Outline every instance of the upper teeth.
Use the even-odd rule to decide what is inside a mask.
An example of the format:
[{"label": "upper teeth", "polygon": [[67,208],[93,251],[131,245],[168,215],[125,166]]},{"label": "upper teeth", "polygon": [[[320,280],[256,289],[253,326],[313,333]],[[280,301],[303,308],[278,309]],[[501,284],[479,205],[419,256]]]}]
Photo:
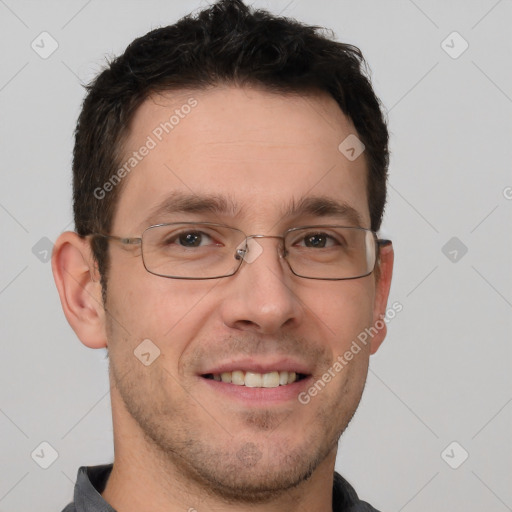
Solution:
[{"label": "upper teeth", "polygon": [[231,372],[224,372],[220,374],[213,374],[213,380],[220,381],[237,385],[244,385],[248,387],[254,387],[273,388],[282,385],[291,384],[297,380],[297,376],[296,372],[279,371],[274,371],[263,374],[254,372],[235,371]]}]

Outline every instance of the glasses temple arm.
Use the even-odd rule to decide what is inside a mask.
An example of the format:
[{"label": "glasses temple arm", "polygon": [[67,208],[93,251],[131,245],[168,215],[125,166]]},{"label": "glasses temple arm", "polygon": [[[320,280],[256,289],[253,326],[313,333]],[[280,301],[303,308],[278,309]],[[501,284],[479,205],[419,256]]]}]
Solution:
[{"label": "glasses temple arm", "polygon": [[138,237],[132,237],[134,238],[126,237],[120,237],[112,235],[107,235],[99,233],[95,233],[90,236],[94,237],[98,237],[105,238],[111,240],[117,241],[125,245],[134,245],[141,244],[142,240],[142,238]]}]

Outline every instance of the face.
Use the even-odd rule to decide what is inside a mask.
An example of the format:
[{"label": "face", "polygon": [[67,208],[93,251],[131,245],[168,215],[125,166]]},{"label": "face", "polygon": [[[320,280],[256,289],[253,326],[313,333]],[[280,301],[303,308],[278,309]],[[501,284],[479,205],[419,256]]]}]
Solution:
[{"label": "face", "polygon": [[[333,465],[337,441],[356,409],[364,386],[371,347],[369,343],[306,404],[299,399],[337,360],[364,329],[370,327],[384,311],[376,303],[377,286],[374,275],[346,281],[309,280],[292,275],[279,250],[279,238],[256,239],[261,253],[251,262],[243,262],[238,272],[231,277],[209,280],[172,280],[147,273],[138,247],[112,243],[107,302],[107,329],[113,391],[114,422],[124,422],[158,451],[163,461],[224,496],[242,500],[264,498],[291,487],[302,481],[328,459]],[[136,113],[125,148],[127,159],[151,138],[156,144],[125,178],[112,229],[112,234],[137,238],[148,225],[183,221],[225,223],[249,234],[281,235],[291,227],[324,224],[355,225],[354,213],[358,215],[361,227],[370,228],[364,155],[350,162],[337,147],[355,128],[328,96],[275,95],[257,89],[224,87],[204,91],[169,93],[148,99]],[[246,371],[258,374],[285,372],[300,374],[300,380],[273,388],[250,387],[251,376],[245,376],[244,385],[215,380],[211,375],[226,373],[225,380],[243,378]],[[160,356],[146,367],[133,353],[148,338],[160,351]],[[311,201],[338,202],[349,214],[329,208],[307,208]],[[179,119],[168,132],[158,128],[178,110]],[[184,201],[183,196],[194,196],[196,201]]]}]

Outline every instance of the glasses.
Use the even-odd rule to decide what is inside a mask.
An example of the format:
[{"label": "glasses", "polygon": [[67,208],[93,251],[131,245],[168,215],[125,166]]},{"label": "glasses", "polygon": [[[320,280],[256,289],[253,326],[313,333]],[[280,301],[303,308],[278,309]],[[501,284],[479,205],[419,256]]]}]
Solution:
[{"label": "glasses", "polygon": [[259,235],[247,235],[239,229],[220,224],[212,223],[179,222],[154,225],[145,229],[140,238],[127,238],[110,235],[96,234],[91,236],[114,240],[126,245],[140,245],[144,267],[149,273],[166,278],[179,279],[214,279],[232,276],[238,271],[244,261],[252,264],[264,250],[256,239],[269,238],[280,239],[279,255],[284,259],[293,274],[301,278],[327,280],[345,280],[365,277],[373,272],[378,258],[379,247],[391,244],[390,240],[378,239],[375,232],[364,228],[333,225],[319,225],[290,228],[281,236]]}]

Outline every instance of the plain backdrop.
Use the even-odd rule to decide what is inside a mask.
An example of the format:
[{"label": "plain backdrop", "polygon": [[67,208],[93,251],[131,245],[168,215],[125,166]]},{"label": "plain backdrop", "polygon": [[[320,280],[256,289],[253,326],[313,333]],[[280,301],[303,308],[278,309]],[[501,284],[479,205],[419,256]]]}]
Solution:
[{"label": "plain backdrop", "polygon": [[[388,338],[372,360],[361,407],[340,442],[337,468],[356,488],[361,497],[383,511],[512,511],[512,382],[511,361],[512,301],[511,238],[512,198],[512,2],[508,0],[437,1],[417,0],[256,0],[253,5],[333,30],[339,40],[359,46],[369,63],[375,88],[386,108],[391,136],[391,165],[384,233],[393,239],[396,256],[390,304],[398,300],[404,308],[389,324]],[[150,0],[79,0],[57,1],[0,0],[0,176],[0,317],[1,349],[0,374],[0,512],[59,512],[71,498],[78,466],[111,462],[113,455],[112,430],[105,352],[86,349],[70,329],[61,310],[48,259],[53,240],[65,229],[72,229],[70,169],[74,127],[84,93],[83,87],[104,65],[106,55],[119,55],[132,39],[208,4],[204,1]],[[53,464],[43,470],[41,453]]]}]

